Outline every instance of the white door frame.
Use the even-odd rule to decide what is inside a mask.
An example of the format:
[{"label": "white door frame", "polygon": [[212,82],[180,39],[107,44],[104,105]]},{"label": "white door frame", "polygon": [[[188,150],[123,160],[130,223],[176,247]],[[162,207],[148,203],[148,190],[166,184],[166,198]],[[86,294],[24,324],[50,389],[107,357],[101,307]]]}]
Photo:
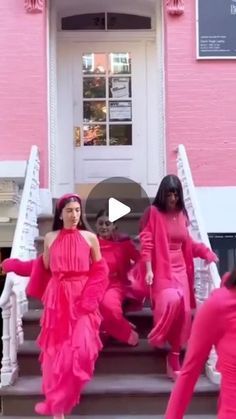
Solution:
[{"label": "white door frame", "polygon": [[[164,57],[163,24],[162,7],[158,0],[157,15],[156,31],[141,31],[127,32],[123,31],[101,32],[67,32],[65,31],[57,33],[56,11],[52,4],[50,16],[48,45],[49,49],[48,71],[49,99],[49,183],[51,192],[53,197],[57,197],[64,193],[74,191],[74,172],[73,143],[70,149],[66,148],[67,157],[73,161],[73,165],[65,168],[63,164],[64,162],[64,153],[59,150],[58,137],[58,124],[59,118],[57,106],[58,94],[57,86],[58,78],[57,58],[58,43],[62,40],[67,43],[88,41],[95,42],[117,41],[127,40],[127,35],[130,42],[144,39],[150,42],[150,49],[147,49],[147,54],[151,53],[152,44],[155,39],[156,61],[156,80],[152,80],[152,75],[147,76],[148,81],[147,86],[149,103],[156,103],[155,116],[149,115],[147,121],[148,129],[147,136],[148,140],[147,153],[147,192],[151,197],[155,194],[157,187],[166,170],[165,146],[164,93]],[[156,159],[152,158],[156,154]]]}]

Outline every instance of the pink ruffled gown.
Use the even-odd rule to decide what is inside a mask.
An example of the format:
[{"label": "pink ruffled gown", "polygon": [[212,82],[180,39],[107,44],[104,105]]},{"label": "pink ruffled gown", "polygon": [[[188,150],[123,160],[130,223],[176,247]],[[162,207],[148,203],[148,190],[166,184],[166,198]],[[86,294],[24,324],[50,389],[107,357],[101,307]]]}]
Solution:
[{"label": "pink ruffled gown", "polygon": [[50,409],[51,414],[70,413],[72,409],[79,401],[82,388],[92,378],[95,362],[102,345],[99,336],[99,330],[101,319],[98,310],[87,313],[80,308],[83,300],[83,291],[89,276],[90,262],[90,247],[84,238],[78,230],[62,229],[50,248],[50,268],[52,275],[43,297],[44,311],[41,321],[41,332],[38,339],[38,343],[41,349],[41,362],[43,378],[43,391],[45,395],[47,405]]}]

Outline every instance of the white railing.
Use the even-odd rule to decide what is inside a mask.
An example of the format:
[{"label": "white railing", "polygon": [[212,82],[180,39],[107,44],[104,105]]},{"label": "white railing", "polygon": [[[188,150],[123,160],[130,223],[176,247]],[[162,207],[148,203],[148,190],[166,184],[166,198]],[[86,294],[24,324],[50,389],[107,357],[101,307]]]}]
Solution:
[{"label": "white railing", "polygon": [[[17,377],[18,372],[17,357],[17,350],[18,346],[24,339],[22,325],[22,318],[23,314],[28,308],[28,302],[26,297],[25,290],[28,279],[20,277],[12,273],[8,273],[6,279],[5,285],[0,300],[0,307],[2,308],[3,328],[3,334],[2,338],[3,344],[3,353],[1,373],[1,386],[11,385]],[[35,239],[38,235],[37,219],[39,204],[39,170],[40,164],[38,146],[32,146],[27,166],[24,185],[19,210],[17,222],[12,245],[11,257],[26,260],[31,259],[36,257]]]},{"label": "white railing", "polygon": [[[210,248],[211,247],[207,232],[204,223],[200,208],[198,203],[198,199],[192,176],[188,159],[184,145],[179,145],[177,152],[177,165],[178,175],[183,186],[185,204],[187,209],[190,221],[190,228],[193,238],[203,243]],[[216,264],[212,263],[207,265],[204,261],[197,259],[195,262],[195,283],[196,297],[198,304],[200,304],[207,299],[212,290],[220,287],[220,278]],[[206,373],[208,377],[213,383],[220,383],[220,375],[215,369],[217,359],[214,348],[213,348],[206,365]]]}]

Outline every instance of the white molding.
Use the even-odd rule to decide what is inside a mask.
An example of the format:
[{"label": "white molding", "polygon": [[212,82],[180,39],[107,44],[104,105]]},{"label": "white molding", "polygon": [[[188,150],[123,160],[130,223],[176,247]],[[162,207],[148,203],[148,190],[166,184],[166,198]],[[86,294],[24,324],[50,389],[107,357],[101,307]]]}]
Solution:
[{"label": "white molding", "polygon": [[27,165],[27,161],[25,160],[2,160],[4,161],[0,161],[0,179],[8,180],[15,180],[18,184],[23,184],[25,176]]},{"label": "white molding", "polygon": [[48,119],[47,130],[48,137],[47,146],[47,150],[48,154],[47,156],[48,170],[48,174],[47,185],[50,189],[51,173],[51,161],[50,163],[51,157],[50,147],[51,145],[51,117],[50,106],[51,102],[50,89],[50,62],[51,64],[50,55],[50,0],[49,0],[46,9],[46,54],[47,64],[46,62],[47,68],[47,121]]},{"label": "white molding", "polygon": [[147,31],[147,30],[132,31],[130,30],[122,31],[112,31],[108,32],[104,31],[105,32],[97,31],[62,31],[57,33],[58,39],[66,40],[74,42],[108,42],[119,41],[132,42],[132,41],[136,42],[142,40],[142,41],[155,40],[155,31],[151,30]]},{"label": "white molding", "polygon": [[160,167],[159,172],[160,181],[166,172],[166,144],[165,119],[166,115],[165,110],[165,61],[164,56],[165,52],[164,35],[164,11],[163,2],[159,2],[159,5],[157,5],[157,24],[161,21],[161,31],[157,29],[156,36],[157,59],[158,67],[157,71],[158,77],[158,82],[159,100],[158,102],[159,106],[157,118],[158,122],[158,126],[159,150],[159,163]]},{"label": "white molding", "polygon": [[49,100],[48,98],[49,104],[49,174],[50,178],[49,183],[49,187],[53,197],[57,197],[57,188],[56,165],[57,158],[56,154],[57,134],[58,119],[57,114],[57,36],[56,15],[56,11],[51,0],[48,7],[48,12],[49,16],[48,20],[49,22],[49,29],[48,33],[49,38],[48,42],[49,54],[48,66],[49,78]]},{"label": "white molding", "polygon": [[[106,32],[96,31],[57,31],[57,27],[56,6],[54,2],[50,1],[50,16],[49,65],[50,120],[50,189],[53,197],[57,197],[63,189],[63,185],[60,186],[58,182],[58,175],[57,163],[60,158],[57,154],[58,129],[57,88],[58,77],[57,70],[57,61],[58,41],[69,45],[74,43],[87,42],[95,43],[102,42],[106,43],[115,41],[124,42],[143,42],[141,43],[155,42],[156,54],[155,60],[156,88],[157,102],[155,119],[157,122],[157,127],[156,140],[159,144],[155,144],[155,149],[158,149],[152,157],[155,161],[156,171],[156,179],[154,183],[153,178],[153,174],[148,180],[148,169],[145,181],[148,194],[153,196],[156,192],[159,183],[166,171],[166,155],[165,132],[165,105],[164,48],[164,14],[162,1],[156,0],[155,30],[127,31],[110,31]],[[64,185],[65,188],[69,186]]]},{"label": "white molding", "polygon": [[198,199],[200,203],[202,212],[204,216],[205,225],[208,233],[221,233],[225,234],[230,233],[236,233],[236,224],[235,220],[236,208],[236,187],[234,186],[214,187],[196,187],[197,195]]},{"label": "white molding", "polygon": [[162,148],[161,153],[162,163],[163,177],[166,173],[167,169],[167,149],[166,126],[166,87],[165,70],[166,72],[165,63],[165,32],[164,9],[163,2],[161,2],[160,5],[160,11],[162,22],[162,30],[161,35],[162,33],[160,44],[160,55],[159,59],[162,64],[161,66],[160,85],[160,90],[161,94],[160,101],[161,111],[160,109],[162,116],[162,121],[160,121],[160,126],[162,126],[162,133],[163,137],[161,142]]}]

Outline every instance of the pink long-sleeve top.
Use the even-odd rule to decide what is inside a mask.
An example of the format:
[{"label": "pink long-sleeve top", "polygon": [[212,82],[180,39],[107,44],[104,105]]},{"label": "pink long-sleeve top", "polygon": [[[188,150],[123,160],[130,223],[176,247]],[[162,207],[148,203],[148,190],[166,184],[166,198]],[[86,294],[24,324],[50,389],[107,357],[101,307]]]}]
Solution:
[{"label": "pink long-sleeve top", "polygon": [[[141,221],[141,231],[140,235],[141,245],[141,260],[144,262],[151,261],[154,275],[154,287],[159,290],[171,287],[172,285],[172,279],[169,246],[167,221],[166,214],[159,211],[155,206],[151,205]],[[212,251],[203,244],[194,241],[190,235],[187,228],[188,221],[184,213],[182,212],[178,214],[179,220],[186,233],[184,242],[182,244],[182,250],[185,262],[188,277],[190,293],[191,305],[192,309],[196,307],[194,292],[194,269],[193,258],[198,257],[207,260],[211,257]]]},{"label": "pink long-sleeve top", "polygon": [[106,240],[99,237],[99,242],[103,258],[106,260],[109,270],[109,276],[111,284],[118,283],[123,285],[127,284],[127,275],[132,266],[131,261],[136,262],[139,260],[140,256],[139,252],[136,248],[134,244],[131,239],[127,238],[120,240]]},{"label": "pink long-sleeve top", "polygon": [[190,402],[195,384],[208,357],[208,355],[213,345],[215,346],[218,357],[217,368],[222,375],[219,401],[218,408],[218,419],[236,419],[236,325],[236,289],[228,289],[223,286],[222,288],[215,290],[201,307],[198,312],[193,323],[193,326],[184,363],[180,374],[173,390],[166,410],[165,419],[183,419],[186,410]]}]

